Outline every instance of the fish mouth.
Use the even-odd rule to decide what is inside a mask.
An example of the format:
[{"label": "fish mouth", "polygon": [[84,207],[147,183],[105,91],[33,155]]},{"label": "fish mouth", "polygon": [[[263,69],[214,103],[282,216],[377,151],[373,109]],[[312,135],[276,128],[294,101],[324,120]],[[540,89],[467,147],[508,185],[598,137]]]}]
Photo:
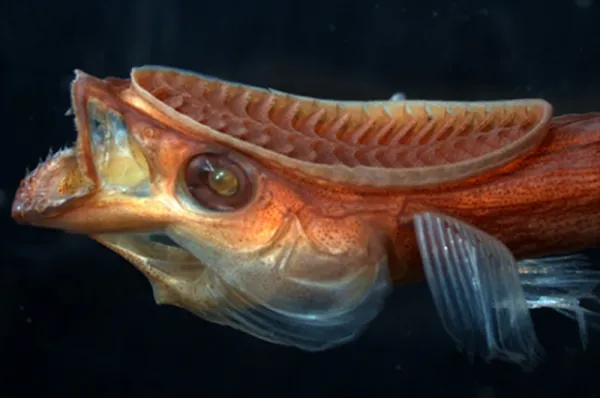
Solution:
[{"label": "fish mouth", "polygon": [[105,81],[78,71],[71,87],[72,104],[78,138],[74,145],[51,154],[21,181],[14,198],[11,211],[12,217],[18,223],[64,230],[71,232],[88,234],[152,230],[165,225],[167,210],[160,200],[154,200],[150,194],[150,173],[148,164],[140,144],[132,134],[132,119],[128,123],[122,113],[124,109],[115,88]]},{"label": "fish mouth", "polygon": [[171,239],[164,229],[156,229],[144,230],[153,226],[145,225],[141,232],[137,232],[137,228],[130,226],[123,227],[122,220],[115,220],[119,213],[116,205],[116,217],[108,213],[109,227],[104,223],[92,225],[93,214],[90,218],[81,215],[80,209],[84,213],[94,213],[94,207],[105,207],[92,204],[94,194],[102,199],[95,185],[80,169],[74,148],[65,148],[51,154],[22,180],[15,196],[12,207],[12,216],[17,222],[41,227],[58,228],[72,232],[89,234],[91,238],[118,253],[131,262],[138,268],[148,274],[150,267],[157,268],[170,275],[175,268],[180,273],[189,267],[189,272],[198,272],[202,267],[202,263],[186,249]]},{"label": "fish mouth", "polygon": [[34,170],[28,173],[21,181],[16,191],[11,210],[12,218],[19,223],[45,227],[49,220],[61,216],[70,209],[84,203],[85,199],[92,195],[97,190],[97,178],[91,167],[89,130],[88,115],[80,111],[86,107],[88,88],[97,83],[93,77],[77,71],[76,76],[71,86],[72,103],[73,107],[65,115],[74,115],[77,134],[77,139],[73,146],[64,148],[54,153],[51,150],[45,160],[40,162]]},{"label": "fish mouth", "polygon": [[150,278],[164,284],[185,277],[196,278],[204,268],[201,262],[190,252],[169,238],[167,231],[168,226],[177,217],[171,205],[172,199],[169,195],[152,192],[150,180],[150,168],[141,144],[132,133],[136,119],[128,114],[124,104],[119,99],[117,90],[107,82],[78,71],[71,87],[72,106],[77,133],[77,138],[74,145],[49,154],[45,160],[23,178],[15,194],[11,210],[12,217],[17,223],[87,235],[122,256]]},{"label": "fish mouth", "polygon": [[[151,216],[153,208],[152,203],[141,203],[143,210],[135,211],[143,198],[124,196],[120,198],[113,192],[108,195],[117,197],[111,212],[105,212],[106,205],[105,194],[80,168],[75,148],[63,148],[51,154],[22,180],[15,196],[12,207],[12,216],[18,223],[50,228],[56,228],[76,233],[85,233],[98,242],[121,255],[150,277],[164,281],[165,275],[178,278],[188,274],[195,275],[204,268],[202,263],[186,249],[170,238],[164,228],[153,229],[161,224],[152,221],[152,217],[144,218],[144,211]],[[94,219],[101,217],[105,222],[94,223]],[[133,224],[126,221],[128,216],[133,219]],[[159,277],[155,274],[157,269],[163,274]],[[99,209],[99,217],[93,214]],[[136,220],[140,220],[141,225],[136,225]]]}]

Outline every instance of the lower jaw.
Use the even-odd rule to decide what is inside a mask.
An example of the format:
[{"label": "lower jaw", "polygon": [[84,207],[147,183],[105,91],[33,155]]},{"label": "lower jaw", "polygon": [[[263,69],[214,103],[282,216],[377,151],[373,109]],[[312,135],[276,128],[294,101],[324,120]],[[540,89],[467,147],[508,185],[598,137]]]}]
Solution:
[{"label": "lower jaw", "polygon": [[48,156],[46,160],[40,164],[22,180],[16,192],[12,207],[12,217],[18,222],[43,226],[44,220],[58,215],[76,202],[90,195],[94,189],[94,183],[81,172],[78,161],[73,148],[66,148]]},{"label": "lower jaw", "polygon": [[155,230],[148,232],[122,233],[101,234],[91,235],[94,239],[125,257],[129,260],[135,263],[135,260],[141,260],[152,266],[159,268],[168,267],[169,264],[187,264],[201,267],[200,261],[188,251],[170,239],[164,231],[160,230]]}]

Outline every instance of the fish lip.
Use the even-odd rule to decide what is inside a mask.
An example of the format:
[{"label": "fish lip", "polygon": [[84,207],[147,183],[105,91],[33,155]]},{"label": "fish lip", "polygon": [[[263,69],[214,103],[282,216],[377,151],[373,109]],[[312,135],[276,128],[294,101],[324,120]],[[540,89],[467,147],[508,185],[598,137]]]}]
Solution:
[{"label": "fish lip", "polygon": [[59,216],[63,212],[94,192],[95,185],[85,176],[80,171],[74,148],[64,148],[54,153],[50,153],[48,157],[22,179],[16,192],[11,208],[11,216],[17,222],[35,225],[39,222]]}]

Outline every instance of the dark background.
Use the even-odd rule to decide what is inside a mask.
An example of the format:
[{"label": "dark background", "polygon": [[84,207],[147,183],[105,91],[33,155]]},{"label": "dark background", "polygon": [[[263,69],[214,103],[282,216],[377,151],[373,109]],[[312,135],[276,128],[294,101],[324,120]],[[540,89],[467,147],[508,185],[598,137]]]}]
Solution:
[{"label": "dark background", "polygon": [[145,278],[121,258],[87,238],[14,225],[8,213],[13,194],[26,166],[33,167],[49,148],[71,143],[75,138],[72,120],[63,116],[69,105],[68,87],[75,67],[97,76],[126,76],[132,66],[150,63],[190,69],[227,79],[310,96],[345,99],[383,99],[400,90],[410,98],[461,100],[543,97],[554,104],[558,113],[600,110],[600,0],[517,1],[465,0],[374,1],[308,0],[84,1],[4,1],[0,7],[1,90],[0,193],[0,397],[198,397],[255,395],[286,397],[417,397],[600,397],[600,333],[592,333],[590,349],[582,353],[575,324],[551,311],[534,313],[538,334],[549,355],[543,366],[529,374],[507,365],[472,363],[459,354],[441,326],[425,285],[398,288],[384,312],[361,339],[344,347],[319,354],[309,354],[263,342],[230,329],[212,325],[180,309],[154,305],[151,289]]}]

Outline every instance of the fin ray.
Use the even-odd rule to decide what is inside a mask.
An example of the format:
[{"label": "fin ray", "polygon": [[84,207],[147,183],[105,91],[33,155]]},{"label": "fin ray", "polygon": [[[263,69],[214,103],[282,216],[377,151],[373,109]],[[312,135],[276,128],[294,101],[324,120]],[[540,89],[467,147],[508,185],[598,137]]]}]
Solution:
[{"label": "fin ray", "polygon": [[320,307],[318,299],[313,303],[298,302],[297,307],[290,307],[290,301],[278,302],[277,297],[265,302],[230,285],[222,279],[215,275],[215,281],[222,283],[229,293],[227,301],[222,303],[217,310],[199,312],[190,309],[198,315],[210,321],[231,327],[272,343],[295,347],[307,351],[321,351],[340,345],[357,338],[371,320],[377,316],[390,289],[390,284],[386,266],[381,265],[369,288],[360,295],[354,302],[346,303],[342,306],[328,308]]},{"label": "fin ray", "polygon": [[488,361],[495,358],[517,363],[525,367],[534,366],[541,356],[542,350],[536,337],[526,300],[518,276],[516,261],[509,250],[498,240],[472,226],[450,217],[433,213],[423,213],[415,216],[414,220],[418,243],[426,276],[433,298],[445,327],[458,344],[471,356],[478,354]]},{"label": "fin ray", "polygon": [[[520,276],[528,306],[533,309],[538,308],[550,308],[577,322],[582,345],[585,350],[588,343],[588,327],[600,330],[600,296],[594,292],[600,284],[600,271],[593,269],[589,257],[580,253],[566,255],[550,256],[541,258],[521,260],[518,264]],[[596,309],[587,308],[584,304],[585,299],[596,305]]]}]

